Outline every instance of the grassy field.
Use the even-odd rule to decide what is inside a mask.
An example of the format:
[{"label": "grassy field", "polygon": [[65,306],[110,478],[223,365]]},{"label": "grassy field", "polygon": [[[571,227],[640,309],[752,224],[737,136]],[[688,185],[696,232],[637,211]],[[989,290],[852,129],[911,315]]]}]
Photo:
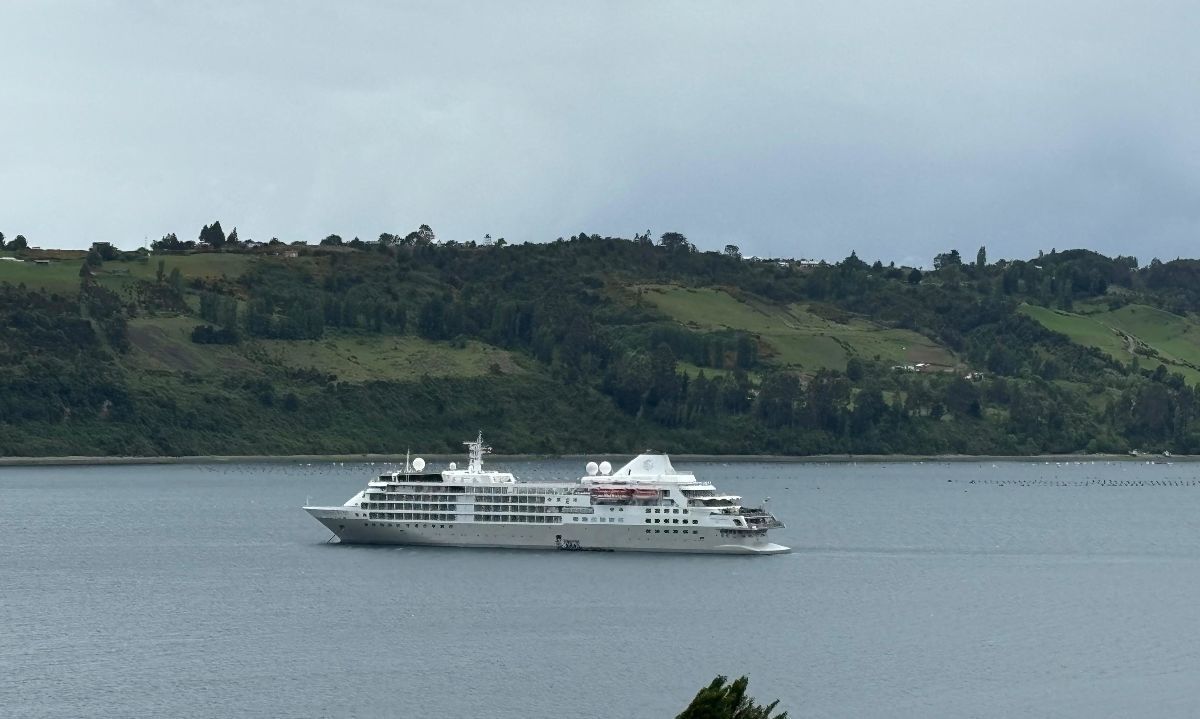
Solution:
[{"label": "grassy field", "polygon": [[192,318],[159,316],[133,319],[129,322],[128,333],[133,350],[123,357],[123,363],[131,372],[176,373],[215,376],[233,373],[257,374],[272,366],[297,369],[313,369],[347,382],[410,380],[425,377],[476,377],[491,374],[514,375],[525,371],[510,352],[477,342],[470,342],[462,348],[409,336],[331,334],[319,340],[284,341],[280,340],[248,340],[237,346],[205,345],[190,342],[191,331],[200,322]]},{"label": "grassy field", "polygon": [[[1200,382],[1200,325],[1187,318],[1144,305],[1130,304],[1115,310],[1101,309],[1094,305],[1085,308],[1086,314],[1067,312],[1027,304],[1021,306],[1020,311],[1035,319],[1048,328],[1063,333],[1077,343],[1098,348],[1121,362],[1131,362],[1136,355],[1142,367],[1153,368],[1165,363],[1168,370],[1181,373],[1191,384]],[[1135,352],[1140,347],[1155,352],[1157,357]]]},{"label": "grassy field", "polygon": [[1200,325],[1186,318],[1147,306],[1130,304],[1104,315],[1105,320],[1118,329],[1136,336],[1159,351],[1163,356],[1200,365]]},{"label": "grassy field", "polygon": [[[227,277],[232,279],[241,275],[258,258],[243,254],[205,253],[189,255],[151,255],[147,261],[106,261],[94,274],[99,284],[119,292],[136,280],[155,280],[159,260],[164,261],[164,276],[169,275],[173,268],[178,268],[185,280],[196,277],[211,278]],[[79,274],[83,259],[53,260],[47,265],[24,262],[0,261],[0,281],[18,285],[22,283],[31,288],[42,288],[49,292],[64,294],[77,292],[80,280]],[[0,253],[0,256],[11,256],[11,253]]]},{"label": "grassy field", "polygon": [[[719,376],[724,377],[730,377],[734,375],[734,370],[729,369],[706,367],[701,367],[692,363],[684,361],[677,361],[677,370],[685,374],[690,378],[694,379],[702,373],[709,379]],[[761,378],[760,373],[756,371],[749,371],[746,376],[754,383],[758,383]]]},{"label": "grassy field", "polygon": [[[24,262],[0,261],[0,282],[5,282],[16,286],[22,284],[30,288],[42,288],[48,292],[63,295],[77,292],[79,284],[79,272],[82,260],[59,261],[55,260],[46,265]],[[0,253],[0,256],[12,256],[11,253]]]},{"label": "grassy field", "polygon": [[194,278],[216,279],[223,277],[233,280],[244,273],[257,258],[246,254],[204,253],[188,255],[151,255],[146,262],[135,261],[127,262],[105,262],[99,270],[94,273],[98,283],[115,291],[120,292],[138,280],[151,281],[156,280],[159,260],[163,262],[163,275],[168,278],[173,269],[179,269],[185,282]]},{"label": "grassy field", "polygon": [[474,377],[494,374],[513,375],[524,371],[509,352],[478,342],[468,342],[465,347],[457,348],[445,342],[434,342],[411,336],[390,336],[345,334],[328,336],[319,340],[286,341],[266,340],[255,343],[275,364],[299,369],[310,368],[336,375],[341,381],[360,382],[375,380],[410,380],[419,378]]},{"label": "grassy field", "polygon": [[1019,311],[1036,320],[1049,329],[1064,334],[1076,343],[1097,348],[1124,362],[1129,362],[1134,355],[1128,350],[1128,343],[1118,333],[1101,321],[1101,314],[1083,315],[1050,309],[1034,305],[1022,304]]},{"label": "grassy field", "polygon": [[652,285],[639,287],[642,298],[681,323],[697,330],[735,329],[755,334],[769,347],[777,364],[807,369],[832,368],[843,369],[851,356],[870,358],[878,357],[897,364],[923,362],[952,366],[958,363],[951,353],[931,340],[911,331],[883,327],[859,317],[849,316],[826,320],[807,305],[780,306],[753,299],[742,300],[721,289],[709,288],[692,289],[673,286]]},{"label": "grassy field", "polygon": [[234,372],[255,373],[257,365],[243,354],[243,347],[195,344],[191,340],[191,330],[201,322],[189,317],[160,317],[136,318],[129,321],[127,329],[132,351],[122,357],[122,362],[131,372],[172,373],[189,373],[197,375],[215,376]]}]

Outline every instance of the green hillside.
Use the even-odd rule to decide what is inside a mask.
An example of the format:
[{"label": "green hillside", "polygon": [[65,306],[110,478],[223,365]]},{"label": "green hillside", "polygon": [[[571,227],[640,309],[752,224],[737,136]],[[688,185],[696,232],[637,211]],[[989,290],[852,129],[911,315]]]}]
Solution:
[{"label": "green hillside", "polygon": [[1200,322],[1142,304],[1127,304],[1112,310],[1085,306],[1070,312],[1025,304],[1020,307],[1021,312],[1035,319],[1048,328],[1066,335],[1079,344],[1097,348],[1120,362],[1129,363],[1136,359],[1140,365],[1152,370],[1163,364],[1169,372],[1177,372],[1192,384],[1200,383]]},{"label": "green hillside", "polygon": [[738,298],[723,288],[706,288],[648,285],[635,288],[643,298],[672,318],[689,327],[700,330],[724,329],[754,333],[765,346],[764,356],[779,366],[810,370],[823,369],[844,370],[849,358],[880,359],[892,364],[928,363],[951,369],[960,364],[951,351],[914,331],[885,327],[869,319],[827,306],[816,306],[806,303],[777,304],[741,293]]},{"label": "green hillside", "polygon": [[1200,328],[1200,263],[1184,260],[1138,267],[1136,260],[1073,250],[1024,261],[964,264],[955,252],[937,256],[933,272],[861,262],[854,254],[837,264],[800,267],[696,250],[681,234],[625,239],[582,234],[563,241],[515,246],[439,243],[429,228],[368,243],[329,237],[319,245],[247,244],[226,239],[217,224],[205,227],[200,244],[166,236],[148,250],[125,252],[100,244],[85,252],[23,250],[0,262],[0,455],[336,453],[457,450],[461,439],[482,428],[500,451],[548,453],[658,449],[704,453],[997,453],[1156,450],[1200,453]]},{"label": "green hillside", "polygon": [[319,340],[283,340],[265,339],[230,345],[197,344],[191,340],[192,331],[202,323],[192,317],[160,317],[130,319],[127,330],[132,349],[121,358],[121,365],[133,371],[219,376],[232,371],[267,374],[271,371],[312,371],[348,382],[415,380],[420,378],[479,377],[487,375],[516,374],[524,371],[512,353],[473,340],[460,347],[409,336],[383,336],[350,332],[327,333]]}]

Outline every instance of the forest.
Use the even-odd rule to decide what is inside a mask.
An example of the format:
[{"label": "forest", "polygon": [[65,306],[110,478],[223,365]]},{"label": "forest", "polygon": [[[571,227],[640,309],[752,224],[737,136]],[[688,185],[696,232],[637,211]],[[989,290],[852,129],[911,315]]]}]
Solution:
[{"label": "forest", "polygon": [[712,454],[889,454],[1200,453],[1200,261],[1107,257],[1088,250],[1050,251],[1028,259],[989,261],[986,247],[965,258],[956,248],[937,255],[926,270],[848,256],[835,263],[745,257],[737,246],[701,252],[680,232],[619,238],[585,233],[544,243],[442,242],[428,226],[367,241],[330,235],[314,242],[244,241],[214,221],[188,242],[171,235],[129,252],[99,242],[86,251],[32,249],[24,236],[0,246],[0,456],[332,454],[458,451],[461,441],[481,429],[500,453],[635,452],[643,449]]}]

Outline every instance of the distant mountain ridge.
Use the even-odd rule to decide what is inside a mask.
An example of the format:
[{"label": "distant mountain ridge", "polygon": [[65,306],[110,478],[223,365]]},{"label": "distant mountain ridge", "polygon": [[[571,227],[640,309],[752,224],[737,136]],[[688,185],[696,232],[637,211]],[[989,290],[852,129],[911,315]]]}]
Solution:
[{"label": "distant mountain ridge", "polygon": [[455,451],[464,436],[483,428],[499,451],[510,453],[633,451],[649,445],[674,452],[757,454],[1013,454],[1151,451],[1200,454],[1200,261],[1138,263],[1133,257],[1110,258],[1085,250],[1054,252],[1028,260],[988,262],[983,247],[971,263],[954,250],[937,256],[932,271],[862,261],[854,254],[834,264],[741,258],[738,248],[700,253],[679,233],[622,239],[583,234],[546,244],[439,244],[429,228],[368,243],[331,236],[318,245],[240,242],[213,223],[191,247],[168,235],[151,251],[123,252],[101,243],[86,252],[25,249],[1,254],[0,298],[0,456],[374,453]]}]

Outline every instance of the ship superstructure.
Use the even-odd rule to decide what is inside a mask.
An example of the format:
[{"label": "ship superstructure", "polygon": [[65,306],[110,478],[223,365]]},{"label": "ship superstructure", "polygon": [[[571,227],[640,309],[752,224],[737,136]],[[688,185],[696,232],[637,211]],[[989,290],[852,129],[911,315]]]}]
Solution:
[{"label": "ship superstructure", "polygon": [[674,469],[667,455],[646,451],[613,472],[609,462],[587,462],[586,475],[573,482],[519,482],[511,473],[484,469],[483,458],[490,450],[480,437],[468,443],[468,463],[461,470],[453,462],[442,472],[425,472],[423,460],[406,461],[404,469],[379,475],[341,507],[304,507],[344,543],[369,544],[460,546],[603,551],[640,551],[758,554],[789,552],[789,548],[768,541],[768,530],[784,526],[764,508],[744,508],[739,496],[719,493],[712,484],[697,480],[692,472]]}]

